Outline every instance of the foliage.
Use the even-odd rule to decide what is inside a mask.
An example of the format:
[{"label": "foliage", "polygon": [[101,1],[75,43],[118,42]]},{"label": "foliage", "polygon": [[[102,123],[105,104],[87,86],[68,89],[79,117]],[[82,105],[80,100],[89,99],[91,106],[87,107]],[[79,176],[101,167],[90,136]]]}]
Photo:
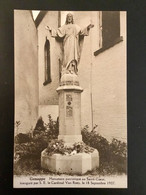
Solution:
[{"label": "foliage", "polygon": [[[105,138],[98,134],[97,130],[97,126],[96,124],[90,132],[89,127],[85,126],[82,130],[82,134],[83,142],[76,143],[72,146],[66,146],[62,140],[57,139],[59,132],[59,124],[58,120],[54,122],[49,114],[47,124],[44,123],[41,117],[38,120],[34,129],[33,134],[23,134],[21,133],[15,136],[14,155],[14,174],[20,175],[23,174],[48,173],[42,170],[40,165],[41,153],[46,147],[47,149],[45,150],[48,155],[52,155],[54,153],[59,153],[63,155],[72,155],[78,153],[87,152],[85,153],[93,152],[96,148],[99,153],[99,159],[100,165],[98,169],[89,174],[102,174],[126,173],[127,161],[127,147],[126,143],[120,141],[114,138],[111,142],[107,141]],[[19,128],[20,122],[17,125]]]},{"label": "foliage", "polygon": [[40,116],[38,120],[34,129],[34,131],[45,131],[46,129],[45,125],[44,127],[44,122],[41,116]]},{"label": "foliage", "polygon": [[40,155],[43,149],[45,149],[47,146],[46,142],[40,141],[33,142],[35,141],[31,142],[18,144],[15,145],[15,159],[23,159],[27,157],[34,157],[32,156],[40,157]]},{"label": "foliage", "polygon": [[120,156],[124,158],[127,157],[127,147],[126,143],[120,141],[114,138],[113,139],[110,145],[110,149],[113,153],[115,156]]},{"label": "foliage", "polygon": [[16,135],[15,138],[15,143],[17,144],[26,143],[31,141],[31,137],[30,133],[26,134],[22,133],[20,133]]},{"label": "foliage", "polygon": [[51,115],[48,115],[48,119],[49,121],[46,125],[45,123],[46,127],[46,131],[48,132],[48,136],[50,136],[50,139],[57,139],[59,132],[59,118],[57,118],[57,121],[53,121],[53,118],[52,120]]},{"label": "foliage", "polygon": [[41,158],[35,157],[28,157],[21,159],[18,161],[14,163],[14,174],[17,175],[30,175],[45,174],[49,174],[47,173],[52,174],[47,170],[45,170],[41,169]]},{"label": "foliage", "polygon": [[51,155],[54,153],[57,153],[64,154],[64,144],[63,140],[53,139],[49,141],[48,146],[46,150],[46,154]]},{"label": "foliage", "polygon": [[[14,150],[14,168],[15,174],[20,173],[20,172],[17,167],[17,166],[24,165],[28,163],[33,164],[32,161],[33,163],[33,159],[40,159],[41,155],[41,152],[46,148],[47,148],[49,140],[56,138],[57,138],[58,134],[58,130],[59,126],[58,121],[57,122],[52,120],[51,116],[49,114],[48,118],[49,120],[47,124],[45,124],[41,117],[38,120],[35,127],[33,132],[33,136],[30,135],[32,134],[25,134],[19,133],[19,134],[15,136],[14,141],[15,139]],[[30,162],[26,162],[26,160],[27,158],[27,161],[31,161]],[[36,164],[35,161],[34,164]],[[29,167],[33,167],[33,165],[32,166]],[[22,167],[23,170],[23,166]]]},{"label": "foliage", "polygon": [[36,126],[34,129],[33,134],[35,136],[41,137],[43,136],[48,138],[48,140],[51,139],[56,139],[59,133],[59,122],[57,118],[57,121],[53,121],[53,118],[52,120],[51,115],[48,115],[48,123],[45,124],[41,116],[38,120]]},{"label": "foliage", "polygon": [[95,130],[97,126],[92,129],[94,130],[90,131],[88,126],[85,126],[82,131],[82,137],[84,142],[88,145],[92,147],[97,149],[99,152],[99,156],[100,158],[99,163],[100,161],[100,166],[99,171],[103,173],[112,173],[114,172],[123,173],[121,172],[125,173],[127,172],[126,167],[127,169],[127,147],[126,143],[120,141],[114,138],[111,143],[106,140],[105,138],[98,134],[96,130]]},{"label": "foliage", "polygon": [[[86,144],[95,148],[99,151],[100,157],[101,158],[104,160],[109,160],[107,154],[106,156],[105,152],[108,153],[109,151],[108,152],[109,148],[109,142],[103,137],[98,134],[97,133],[96,131],[92,130],[91,133],[88,129],[90,128],[87,126],[85,126],[82,131],[82,136],[83,140]],[[92,128],[95,129],[95,127]]]},{"label": "foliage", "polygon": [[95,149],[94,148],[89,146],[90,145],[87,145],[83,142],[76,142],[78,143],[74,143],[73,147],[74,145],[74,150],[76,150],[78,154],[79,153],[84,153],[82,152],[88,153],[92,153]]},{"label": "foliage", "polygon": [[64,141],[63,140],[53,139],[55,140],[50,140],[50,143],[49,141],[48,146],[46,150],[46,154],[48,155],[52,155],[54,153],[58,153],[64,155],[73,155],[77,153],[84,153],[82,152],[88,153],[92,153],[94,150],[95,149],[91,147],[86,145],[85,143],[81,142],[79,142],[75,143],[71,146],[64,145]]}]

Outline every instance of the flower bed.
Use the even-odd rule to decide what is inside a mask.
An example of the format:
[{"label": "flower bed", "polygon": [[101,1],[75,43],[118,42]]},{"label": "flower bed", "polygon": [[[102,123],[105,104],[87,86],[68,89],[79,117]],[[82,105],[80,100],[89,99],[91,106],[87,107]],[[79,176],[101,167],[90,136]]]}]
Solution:
[{"label": "flower bed", "polygon": [[92,153],[94,150],[95,149],[91,147],[82,142],[79,142],[75,143],[71,146],[64,145],[64,141],[63,140],[53,139],[55,140],[50,140],[50,143],[49,141],[48,146],[46,150],[46,154],[50,156],[55,153],[61,154],[64,155],[73,155],[79,153]]}]

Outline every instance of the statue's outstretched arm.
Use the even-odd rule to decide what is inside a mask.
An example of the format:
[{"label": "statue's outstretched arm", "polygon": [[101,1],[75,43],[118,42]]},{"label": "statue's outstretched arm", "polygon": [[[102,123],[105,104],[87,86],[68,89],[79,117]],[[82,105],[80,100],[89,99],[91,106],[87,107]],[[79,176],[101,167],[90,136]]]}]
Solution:
[{"label": "statue's outstretched arm", "polygon": [[58,37],[57,32],[55,29],[49,26],[45,26],[45,29],[49,31],[50,31],[52,37]]},{"label": "statue's outstretched arm", "polygon": [[51,34],[52,37],[58,37],[63,38],[65,36],[65,32],[63,27],[58,28],[57,30],[49,26],[44,27],[47,29],[45,30],[49,30]]},{"label": "statue's outstretched arm", "polygon": [[89,24],[87,27],[88,31],[89,30],[94,27],[94,24]]},{"label": "statue's outstretched arm", "polygon": [[45,26],[46,31],[47,30],[50,30],[50,27],[49,26]]},{"label": "statue's outstretched arm", "polygon": [[81,37],[83,35],[84,36],[88,36],[89,34],[89,30],[95,26],[93,24],[89,24],[86,28],[82,29],[80,33]]}]

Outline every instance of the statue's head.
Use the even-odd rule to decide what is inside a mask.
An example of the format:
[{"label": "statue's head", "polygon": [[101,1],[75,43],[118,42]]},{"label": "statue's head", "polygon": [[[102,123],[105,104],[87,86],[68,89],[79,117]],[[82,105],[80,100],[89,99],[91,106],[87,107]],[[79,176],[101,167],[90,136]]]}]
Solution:
[{"label": "statue's head", "polygon": [[66,17],[66,20],[65,24],[73,23],[72,24],[74,23],[73,18],[73,14],[69,13],[68,13]]}]

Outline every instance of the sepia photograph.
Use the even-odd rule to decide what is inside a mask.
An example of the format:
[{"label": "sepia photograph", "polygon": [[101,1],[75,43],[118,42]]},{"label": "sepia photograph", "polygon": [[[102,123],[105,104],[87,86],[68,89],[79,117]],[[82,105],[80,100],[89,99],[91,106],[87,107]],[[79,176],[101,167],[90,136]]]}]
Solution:
[{"label": "sepia photograph", "polygon": [[14,9],[14,89],[15,102],[14,109],[14,146],[13,169],[13,188],[128,188],[127,136],[127,26],[127,11],[72,11],[22,10]]}]

